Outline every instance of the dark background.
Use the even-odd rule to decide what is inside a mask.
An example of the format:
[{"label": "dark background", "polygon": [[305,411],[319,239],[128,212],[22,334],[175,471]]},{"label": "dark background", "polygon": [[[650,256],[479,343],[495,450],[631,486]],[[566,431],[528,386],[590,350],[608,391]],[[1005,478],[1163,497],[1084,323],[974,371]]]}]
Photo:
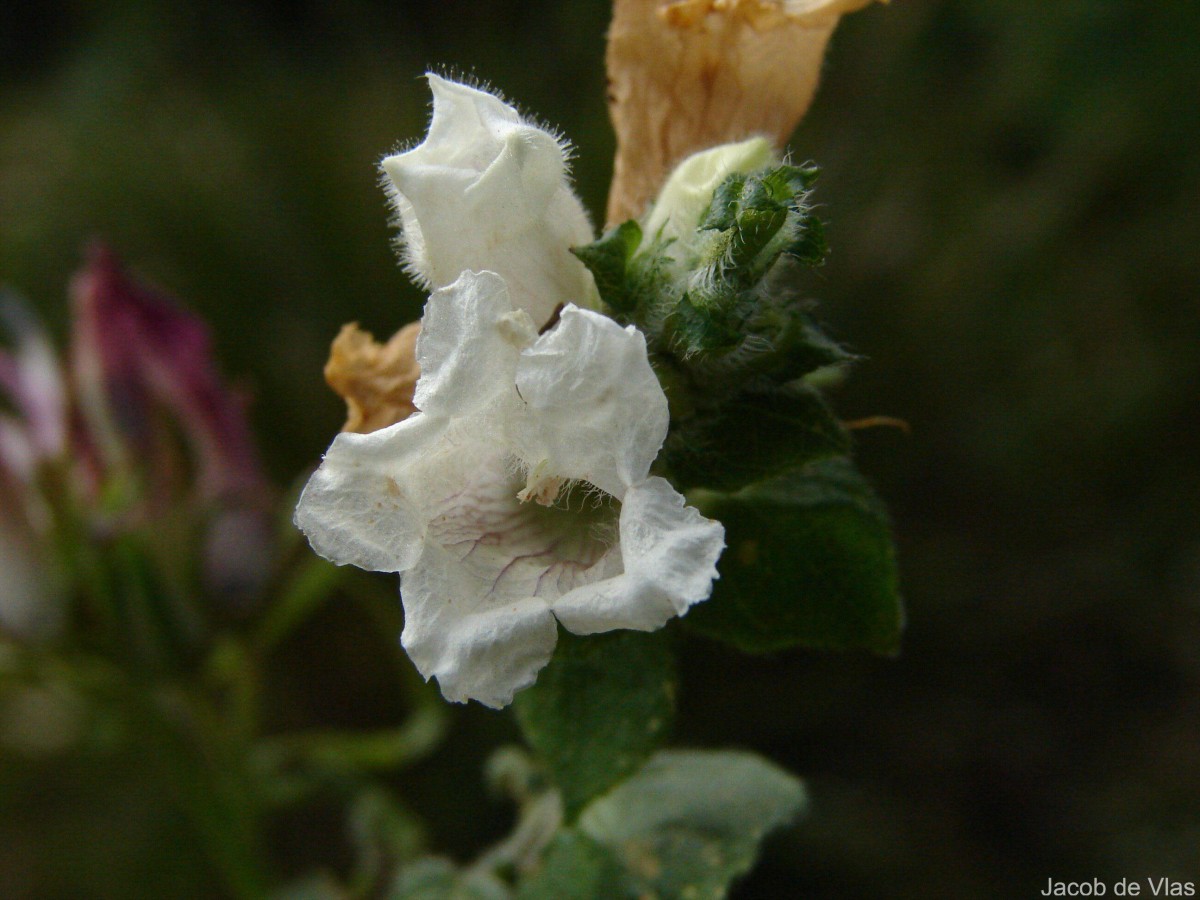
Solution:
[{"label": "dark background", "polygon": [[[835,334],[867,358],[834,400],[845,419],[885,413],[911,422],[911,438],[888,429],[858,432],[858,462],[892,507],[910,618],[899,659],[797,653],[751,659],[697,639],[685,645],[680,742],[754,748],[807,778],[814,803],[805,823],[770,842],[764,863],[735,897],[1026,897],[1054,879],[1200,878],[1200,215],[1200,5],[1188,0],[899,0],[845,18],[833,42],[818,98],[791,147],[825,168],[816,195],[830,224],[831,260],[807,286]],[[66,283],[88,238],[102,234],[139,272],[182,297],[211,322],[224,368],[253,391],[255,423],[272,476],[283,487],[303,477],[341,422],[341,407],[319,375],[330,339],[347,319],[385,335],[418,315],[423,298],[396,266],[374,164],[384,152],[422,135],[427,115],[426,66],[478,74],[576,142],[579,190],[590,210],[602,210],[614,145],[603,106],[605,2],[311,2],[307,3],[9,2],[0,5],[0,280],[21,288],[62,337]],[[104,770],[97,798],[44,786],[36,797],[5,780],[0,869],[6,895],[214,896],[203,864],[167,814],[126,798],[137,773]],[[485,797],[478,773],[486,743],[515,736],[509,719],[475,708],[461,714],[444,752],[396,784],[432,822],[434,848],[465,860],[505,829],[507,807]],[[350,606],[332,606],[295,638],[290,649],[313,708],[327,721],[366,724],[387,701],[391,672],[373,669],[363,623]],[[282,868],[343,861],[334,818],[316,809],[272,837]],[[53,883],[30,886],[29,858],[57,861]]]}]

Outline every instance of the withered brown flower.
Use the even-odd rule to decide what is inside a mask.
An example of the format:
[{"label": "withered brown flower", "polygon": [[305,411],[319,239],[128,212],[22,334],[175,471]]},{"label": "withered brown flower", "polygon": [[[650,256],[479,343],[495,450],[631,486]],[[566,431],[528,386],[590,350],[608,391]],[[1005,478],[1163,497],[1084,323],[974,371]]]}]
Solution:
[{"label": "withered brown flower", "polygon": [[405,419],[414,412],[413,394],[420,372],[415,353],[416,342],[421,327],[418,321],[403,327],[385,343],[377,342],[371,334],[352,322],[344,326],[332,343],[330,357],[323,371],[327,382],[347,403],[347,419],[342,431],[369,433]]},{"label": "withered brown flower", "polygon": [[692,152],[761,134],[781,149],[812,101],[826,45],[841,15],[868,5],[866,0],[615,0],[607,53],[610,113],[617,133],[617,150],[607,215],[609,224],[640,216],[674,165]]}]

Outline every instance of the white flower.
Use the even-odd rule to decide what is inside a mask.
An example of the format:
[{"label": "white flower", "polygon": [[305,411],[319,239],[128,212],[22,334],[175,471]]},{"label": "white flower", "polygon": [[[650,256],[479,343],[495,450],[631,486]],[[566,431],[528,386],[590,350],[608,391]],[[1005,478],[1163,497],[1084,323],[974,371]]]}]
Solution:
[{"label": "white flower", "polygon": [[570,187],[567,175],[568,145],[559,137],[522,119],[516,110],[489,93],[430,74],[427,78],[433,94],[433,115],[426,140],[411,150],[385,158],[381,164],[402,230],[404,254],[409,272],[427,287],[441,288],[455,281],[464,270],[490,270],[504,277],[516,306],[528,312],[538,326],[546,322],[561,302],[598,308],[594,285],[585,266],[569,252],[569,247],[594,240],[588,217]]},{"label": "white flower", "polygon": [[553,652],[558,622],[577,635],[622,628],[652,630],[709,596],[723,542],[723,527],[699,515],[665,480],[647,475],[668,430],[666,398],[649,364],[642,333],[569,304],[556,324],[539,337],[529,313],[514,304],[504,280],[494,272],[468,272],[430,297],[417,350],[422,373],[414,399],[419,412],[394,426],[369,434],[340,433],[302,495],[295,519],[318,553],[337,563],[400,573],[405,619],[402,643],[424,677],[436,677],[446,698],[504,707],[516,691],[532,683]]}]

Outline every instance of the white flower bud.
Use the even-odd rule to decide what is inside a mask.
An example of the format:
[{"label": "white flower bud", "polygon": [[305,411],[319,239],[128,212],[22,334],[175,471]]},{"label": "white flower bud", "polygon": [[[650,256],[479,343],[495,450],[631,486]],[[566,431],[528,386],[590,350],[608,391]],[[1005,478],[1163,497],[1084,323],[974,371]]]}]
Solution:
[{"label": "white flower bud", "polygon": [[548,320],[559,303],[598,307],[591,275],[568,249],[594,239],[590,222],[567,177],[568,144],[556,135],[523,119],[516,110],[492,94],[430,74],[428,79],[433,95],[433,116],[425,141],[410,150],[385,158],[381,165],[402,232],[401,245],[409,273],[424,285],[437,289],[453,283],[463,271],[494,271],[505,280],[515,305],[528,313],[538,327]]}]

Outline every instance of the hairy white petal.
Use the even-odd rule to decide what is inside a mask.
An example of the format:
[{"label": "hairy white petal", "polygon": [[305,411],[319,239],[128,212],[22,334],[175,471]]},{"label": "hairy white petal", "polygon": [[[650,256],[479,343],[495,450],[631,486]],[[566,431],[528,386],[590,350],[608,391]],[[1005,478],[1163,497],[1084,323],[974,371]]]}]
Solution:
[{"label": "hairy white petal", "polygon": [[509,435],[519,455],[532,469],[540,465],[555,475],[589,482],[619,499],[628,485],[644,479],[667,434],[669,415],[665,396],[648,360],[644,336],[632,326],[623,328],[603,315],[569,306],[562,313],[559,323],[521,355],[516,374],[516,386],[528,409],[523,417],[513,419]]},{"label": "hairy white petal", "polygon": [[717,576],[716,563],[724,547],[724,527],[718,522],[706,519],[662,478],[654,477],[629,488],[623,502],[620,519],[620,546],[624,572],[618,577],[575,588],[553,604],[554,613],[564,627],[576,634],[589,634],[621,628],[647,631],[662,627],[672,616],[685,614],[690,607],[708,597]]},{"label": "hairy white petal", "polygon": [[426,78],[434,99],[434,112],[426,141],[411,152],[437,153],[442,164],[478,169],[488,162],[487,144],[482,142],[480,133],[490,128],[498,129],[505,125],[522,125],[522,118],[515,109],[493,94],[428,73]]},{"label": "hairy white petal", "polygon": [[651,477],[626,494],[621,516],[622,554],[627,574],[634,579],[661,588],[670,599],[677,613],[683,615],[690,606],[707,598],[718,575],[716,563],[724,547],[724,528],[720,523],[703,517],[695,508],[686,506],[686,500],[663,478]]},{"label": "hairy white petal", "polygon": [[409,471],[444,431],[448,422],[417,414],[401,422],[370,434],[342,433],[335,438],[323,461],[305,487],[295,512],[295,524],[305,533],[316,553],[339,565],[352,564],[373,571],[402,571],[414,565],[419,554],[425,526]]},{"label": "hairy white petal", "polygon": [[431,75],[427,76],[434,96],[434,113],[426,141],[411,150],[385,158],[381,165],[392,193],[412,272],[436,289],[454,282],[463,270],[494,270],[506,280],[516,306],[526,310],[538,325],[545,323],[560,303],[572,302],[595,305],[595,289],[586,267],[569,252],[570,247],[592,241],[591,225],[567,178],[567,146],[554,135],[521,119],[517,111],[489,93]]},{"label": "hairy white petal", "polygon": [[520,351],[535,341],[536,331],[530,318],[522,309],[514,311],[504,279],[494,273],[465,271],[452,284],[433,293],[427,304],[417,345],[417,356],[421,371],[414,395],[414,405],[423,412],[447,416],[468,414],[493,401],[497,392],[515,393],[512,385]]}]

